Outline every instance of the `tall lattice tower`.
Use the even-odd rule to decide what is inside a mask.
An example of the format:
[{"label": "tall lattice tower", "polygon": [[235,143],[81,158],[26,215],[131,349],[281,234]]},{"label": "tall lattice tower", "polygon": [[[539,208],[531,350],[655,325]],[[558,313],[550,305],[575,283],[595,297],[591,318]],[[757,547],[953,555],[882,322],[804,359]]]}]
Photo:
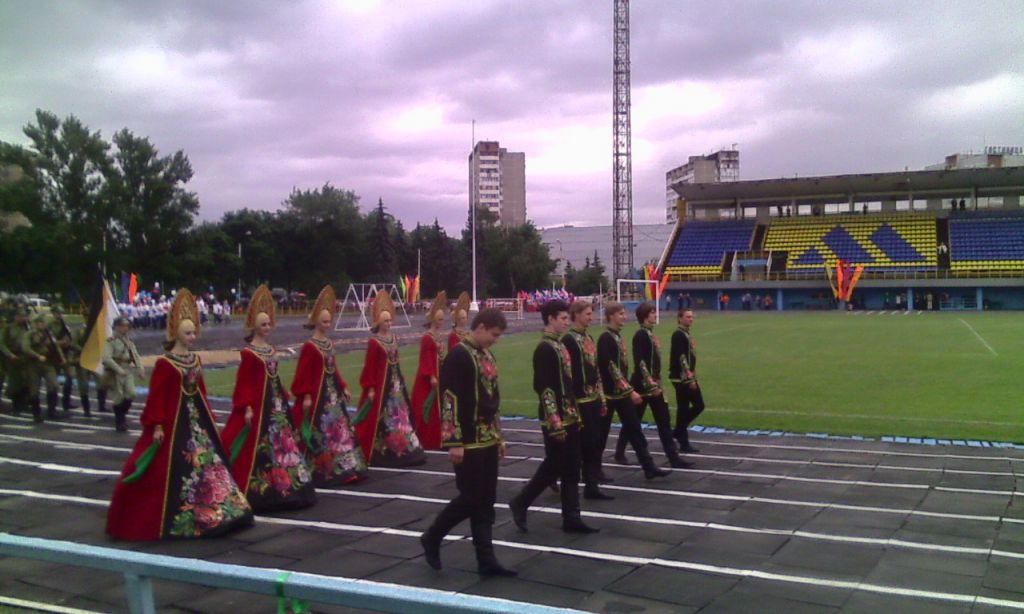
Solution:
[{"label": "tall lattice tower", "polygon": [[629,0],[614,0],[614,54],[613,77],[613,268],[615,279],[627,277],[633,269],[632,181],[631,160],[631,116],[629,26]]}]

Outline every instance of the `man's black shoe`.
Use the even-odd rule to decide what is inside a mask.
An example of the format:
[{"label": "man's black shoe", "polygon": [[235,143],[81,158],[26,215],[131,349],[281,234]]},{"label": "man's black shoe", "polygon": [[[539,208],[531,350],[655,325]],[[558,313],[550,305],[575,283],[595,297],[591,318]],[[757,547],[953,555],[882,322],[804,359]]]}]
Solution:
[{"label": "man's black shoe", "polygon": [[434,543],[428,539],[426,533],[425,533],[420,536],[420,542],[423,548],[425,560],[430,567],[435,570],[442,570],[442,565],[440,555],[440,545]]},{"label": "man's black shoe", "polygon": [[614,497],[605,493],[598,488],[594,487],[595,488],[585,488],[583,495],[584,499],[593,500],[614,500]]},{"label": "man's black shoe", "polygon": [[525,505],[517,498],[513,498],[508,504],[515,524],[520,531],[524,533],[528,532],[527,519],[526,515],[527,509]]}]

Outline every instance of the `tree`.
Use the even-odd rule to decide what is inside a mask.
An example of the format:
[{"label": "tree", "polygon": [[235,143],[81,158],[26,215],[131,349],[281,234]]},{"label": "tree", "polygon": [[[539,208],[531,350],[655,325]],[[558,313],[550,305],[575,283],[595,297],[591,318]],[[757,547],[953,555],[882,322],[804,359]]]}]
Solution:
[{"label": "tree", "polygon": [[106,186],[106,198],[123,231],[123,237],[120,246],[124,255],[119,270],[146,271],[152,277],[163,279],[175,271],[175,263],[165,257],[172,243],[192,226],[193,217],[198,213],[199,204],[195,194],[184,189],[184,185],[193,177],[193,171],[187,156],[180,150],[169,156],[161,157],[148,138],[138,137],[126,128],[116,133],[112,139],[116,147]]},{"label": "tree", "polygon": [[288,287],[300,289],[313,295],[326,283],[332,283],[340,293],[352,279],[366,279],[373,256],[367,253],[365,222],[358,209],[359,198],[353,191],[337,189],[328,183],[316,190],[303,190],[294,189],[284,204],[285,210],[280,214],[279,225],[291,225],[295,239],[279,246],[289,282]]},{"label": "tree", "polygon": [[383,205],[382,198],[379,198],[378,205],[374,212],[369,217],[371,251],[374,257],[371,269],[373,281],[394,283],[397,275],[396,262],[390,227],[392,216],[386,212]]}]

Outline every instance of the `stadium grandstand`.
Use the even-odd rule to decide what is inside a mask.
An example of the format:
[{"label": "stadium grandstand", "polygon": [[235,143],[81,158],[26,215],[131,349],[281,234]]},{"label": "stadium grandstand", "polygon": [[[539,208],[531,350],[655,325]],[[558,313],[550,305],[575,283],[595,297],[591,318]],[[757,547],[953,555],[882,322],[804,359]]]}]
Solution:
[{"label": "stadium grandstand", "polygon": [[[769,296],[774,309],[827,309],[835,306],[826,271],[840,260],[865,268],[851,303],[857,308],[934,310],[1024,309],[1024,209],[1020,208],[1024,187],[1024,167],[954,169],[678,185],[673,186],[679,197],[678,220],[661,256],[659,270],[668,275],[665,298],[688,295],[693,306],[716,309],[742,309],[741,295]],[[733,301],[719,300],[727,293]]]}]

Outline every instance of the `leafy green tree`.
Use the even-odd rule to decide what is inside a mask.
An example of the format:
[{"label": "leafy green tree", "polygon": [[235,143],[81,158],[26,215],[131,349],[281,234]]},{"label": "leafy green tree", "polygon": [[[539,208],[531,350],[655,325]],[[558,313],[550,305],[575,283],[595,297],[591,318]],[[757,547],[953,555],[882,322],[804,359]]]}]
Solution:
[{"label": "leafy green tree", "polygon": [[291,225],[296,240],[280,246],[288,281],[287,287],[315,295],[325,282],[333,284],[338,292],[343,292],[351,280],[365,280],[373,257],[368,254],[364,220],[358,209],[359,197],[352,191],[335,188],[328,183],[316,190],[294,190],[283,204],[285,208],[279,218],[279,223]]},{"label": "leafy green tree", "polygon": [[145,270],[150,277],[163,279],[174,273],[175,263],[166,257],[172,243],[189,229],[199,209],[199,203],[195,194],[186,190],[183,186],[194,176],[188,157],[180,150],[162,158],[148,138],[136,136],[126,128],[117,132],[113,138],[116,149],[113,155],[113,163],[108,170],[105,195],[114,217],[123,231],[123,236],[119,246],[124,257],[117,268],[121,270],[138,271]]}]

